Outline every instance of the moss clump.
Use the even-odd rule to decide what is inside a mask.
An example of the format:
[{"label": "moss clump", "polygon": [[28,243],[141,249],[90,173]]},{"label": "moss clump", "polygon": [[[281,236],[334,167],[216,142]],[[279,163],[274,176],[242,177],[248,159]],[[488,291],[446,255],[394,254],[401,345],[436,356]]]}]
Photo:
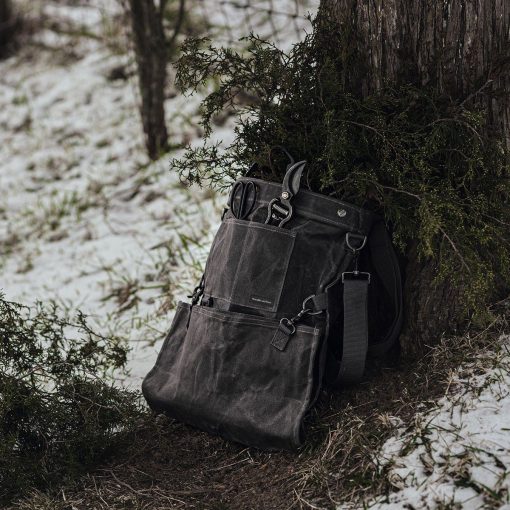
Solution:
[{"label": "moss clump", "polygon": [[127,440],[142,412],[138,395],[112,386],[105,378],[107,374],[122,368],[126,361],[126,350],[116,338],[106,338],[91,330],[81,313],[74,320],[60,315],[55,306],[40,307],[34,312],[18,304],[6,301],[0,293],[0,502],[25,493],[30,488],[47,489],[72,478],[97,464]]},{"label": "moss clump", "polygon": [[[202,147],[187,150],[184,157],[171,163],[184,180],[221,187],[255,161],[259,164],[259,177],[270,180],[282,180],[285,164],[270,164],[270,147],[283,144],[296,158],[308,160],[307,184],[313,190],[377,209],[392,226],[395,241],[405,255],[414,247],[421,257],[438,259],[438,277],[464,283],[466,308],[481,310],[496,283],[510,285],[510,209],[507,202],[510,194],[508,154],[502,142],[485,123],[484,112],[475,110],[464,98],[445,97],[436,89],[407,84],[395,88],[388,86],[368,97],[352,93],[346,85],[346,71],[353,57],[337,29],[322,31],[315,22],[313,33],[287,53],[255,37],[251,37],[245,53],[209,46],[206,40],[190,40],[185,44],[179,64],[177,80],[182,90],[193,91],[215,78],[217,87],[202,103],[202,122],[209,137],[214,116],[226,107],[235,110],[237,123],[235,141],[223,151],[218,145],[205,143]],[[239,99],[251,95],[249,104]]]}]

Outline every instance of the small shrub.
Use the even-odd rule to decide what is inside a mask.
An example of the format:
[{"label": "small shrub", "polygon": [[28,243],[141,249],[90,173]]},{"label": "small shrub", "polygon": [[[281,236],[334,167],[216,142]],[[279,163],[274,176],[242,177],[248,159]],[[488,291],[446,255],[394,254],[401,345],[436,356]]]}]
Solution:
[{"label": "small shrub", "polygon": [[7,301],[0,293],[0,501],[6,501],[30,488],[47,489],[72,478],[97,464],[121,446],[134,430],[142,411],[138,395],[113,386],[108,380],[115,371],[124,368],[127,352],[118,339],[101,336],[90,328],[84,315],[80,313],[74,318],[61,314],[54,304],[47,306],[38,305],[35,312],[19,304]]},{"label": "small shrub", "polygon": [[[494,127],[487,124],[487,114],[466,97],[449,97],[436,87],[410,83],[392,86],[388,84],[369,96],[350,90],[345,77],[353,68],[354,50],[335,26],[320,30],[316,20],[313,32],[287,52],[253,36],[249,38],[249,48],[243,52],[212,46],[205,39],[191,39],[184,44],[178,66],[177,83],[185,92],[217,84],[202,104],[202,120],[206,136],[210,136],[214,117],[226,107],[237,113],[234,142],[224,149],[217,144],[206,141],[203,146],[189,147],[183,157],[172,160],[172,166],[185,181],[223,188],[254,162],[258,163],[257,177],[281,182],[286,160],[270,150],[277,145],[285,146],[295,158],[307,160],[307,173],[303,182],[312,190],[371,208],[382,214],[393,228],[394,240],[406,257],[415,249],[420,259],[437,260],[438,279],[448,280],[465,291],[462,301],[468,309],[481,312],[496,289],[510,286],[510,180],[509,153],[501,136]],[[491,96],[490,86],[473,93],[477,98]]]}]

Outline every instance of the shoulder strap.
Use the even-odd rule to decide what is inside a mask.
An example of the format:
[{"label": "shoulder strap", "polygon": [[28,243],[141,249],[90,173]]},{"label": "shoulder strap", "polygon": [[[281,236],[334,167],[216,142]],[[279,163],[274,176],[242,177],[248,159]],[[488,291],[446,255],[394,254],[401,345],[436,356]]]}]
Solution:
[{"label": "shoulder strap", "polygon": [[373,226],[368,239],[371,262],[376,273],[393,302],[394,316],[392,323],[382,341],[369,346],[368,341],[368,317],[367,308],[369,279],[343,279],[343,301],[344,313],[342,347],[342,357],[337,367],[333,384],[351,384],[359,382],[363,375],[367,353],[379,356],[388,351],[397,339],[401,329],[403,320],[402,303],[402,285],[399,264],[388,233],[382,221],[377,221]]},{"label": "shoulder strap", "polygon": [[392,322],[386,333],[381,341],[370,345],[368,351],[371,355],[380,356],[386,353],[393,345],[397,339],[401,331],[403,322],[403,312],[402,281],[399,263],[391,241],[390,236],[382,220],[379,220],[373,226],[368,241],[368,245],[372,265],[380,281],[390,297],[393,306],[394,314]]},{"label": "shoulder strap", "polygon": [[337,377],[337,384],[354,384],[359,382],[363,376],[368,347],[368,316],[367,311],[368,291],[369,279],[361,279],[343,280],[343,309],[344,313],[343,328],[342,356]]}]

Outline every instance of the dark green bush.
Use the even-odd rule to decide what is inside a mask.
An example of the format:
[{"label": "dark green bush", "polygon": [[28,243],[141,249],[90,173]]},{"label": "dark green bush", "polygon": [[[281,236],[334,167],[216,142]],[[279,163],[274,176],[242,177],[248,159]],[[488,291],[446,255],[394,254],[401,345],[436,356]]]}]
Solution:
[{"label": "dark green bush", "polygon": [[72,319],[59,313],[55,305],[45,306],[39,305],[35,312],[21,305],[6,301],[0,293],[0,501],[4,501],[31,488],[46,489],[69,480],[100,462],[117,449],[129,438],[142,411],[137,394],[114,387],[107,379],[115,371],[123,368],[126,362],[126,350],[118,339],[103,337],[90,328],[84,315],[80,313]]},{"label": "dark green bush", "polygon": [[[438,259],[438,278],[450,278],[464,288],[466,308],[481,309],[497,284],[510,285],[510,257],[509,158],[501,137],[485,124],[486,113],[475,109],[468,97],[451,98],[432,88],[408,84],[397,87],[388,86],[368,97],[352,93],[345,84],[346,71],[355,57],[336,27],[321,32],[315,24],[313,33],[287,53],[255,37],[249,38],[249,48],[245,53],[209,46],[206,40],[191,40],[185,43],[176,81],[183,90],[193,91],[214,81],[216,88],[202,103],[202,122],[209,137],[214,116],[227,107],[236,113],[236,138],[224,151],[214,143],[188,149],[183,158],[173,161],[172,165],[185,181],[223,187],[253,162],[259,163],[259,178],[282,181],[283,161],[271,164],[269,156],[271,146],[284,145],[296,158],[308,160],[307,185],[313,190],[376,209],[392,226],[396,243],[406,255],[415,247],[420,257]],[[490,93],[486,87],[479,94]]]}]

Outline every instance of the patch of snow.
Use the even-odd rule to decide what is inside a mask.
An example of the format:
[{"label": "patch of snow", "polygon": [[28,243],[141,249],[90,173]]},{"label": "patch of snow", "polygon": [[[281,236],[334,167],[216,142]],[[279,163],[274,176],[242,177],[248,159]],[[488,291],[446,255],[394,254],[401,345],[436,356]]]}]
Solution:
[{"label": "patch of snow", "polygon": [[262,38],[270,40],[283,50],[289,50],[294,43],[302,39],[311,26],[307,17],[315,12],[319,4],[318,0],[279,0],[275,2],[271,0],[253,0],[242,2],[221,0],[217,1],[209,1],[201,0],[196,3],[196,12],[211,24],[211,35],[214,41],[231,45],[238,46],[240,38],[253,34]]},{"label": "patch of snow", "polygon": [[365,507],[378,510],[450,508],[475,509],[509,508],[510,494],[510,337],[501,337],[501,351],[486,354],[494,368],[482,374],[469,377],[457,377],[454,385],[456,390],[441,399],[434,410],[416,416],[413,425],[408,428],[401,428],[397,434],[387,441],[377,457],[378,462],[395,491],[365,503]]},{"label": "patch of snow", "polygon": [[[189,294],[199,281],[212,237],[218,225],[226,196],[205,190],[184,187],[169,167],[170,156],[152,163],[146,158],[138,108],[139,94],[133,70],[133,56],[112,51],[101,31],[109,28],[120,13],[118,1],[91,0],[70,4],[59,2],[28,3],[26,8],[56,23],[35,33],[32,42],[17,55],[0,62],[0,288],[9,299],[29,304],[39,301],[55,300],[70,311],[79,308],[95,322],[98,329],[113,332],[130,342],[132,348],[129,365],[130,373],[123,383],[138,388],[143,377],[153,365],[165,331],[171,323],[175,303]],[[200,95],[186,97],[178,94],[166,100],[167,123],[172,143],[201,144],[201,132],[198,126]],[[233,23],[228,31],[236,38],[246,35],[244,26],[231,17],[246,12],[225,4],[228,17],[217,7],[225,2],[197,2],[194,8],[207,4],[206,11],[215,13],[217,24]],[[229,122],[215,130],[214,138],[228,144],[234,137],[233,126]],[[110,71],[116,68],[126,68],[129,79],[109,80]],[[284,13],[295,7],[294,0],[284,0],[279,7]],[[274,30],[267,17],[259,27],[265,34]],[[295,32],[277,28],[282,38],[295,37]],[[267,8],[272,2],[255,0],[252,5]],[[214,26],[210,29],[219,37],[226,27]],[[119,29],[119,44],[125,44],[125,34]],[[303,27],[309,22],[299,18]]]},{"label": "patch of snow", "polygon": [[[98,37],[71,35],[47,29],[36,34],[36,41],[44,47],[24,49],[19,55],[0,62],[0,286],[7,298],[28,304],[53,299],[70,310],[81,309],[91,317],[102,331],[111,331],[127,339],[133,347],[129,358],[130,375],[122,382],[136,388],[154,362],[177,301],[187,296],[199,280],[226,196],[183,186],[170,170],[167,158],[151,163],[145,155],[137,105],[139,98],[135,79],[109,81],[109,72],[116,67],[132,68],[132,57],[116,54]],[[398,434],[386,442],[377,459],[396,490],[365,503],[371,508],[510,508],[510,391],[508,343],[504,343],[491,371],[456,383],[469,391],[449,394],[439,401],[435,410],[418,415],[412,427],[400,427]],[[117,2],[96,0],[72,6],[54,2],[44,2],[44,13],[97,35],[106,16],[116,15]],[[188,97],[177,95],[166,101],[167,121],[172,142],[201,143],[198,125],[200,96]],[[218,40],[246,36],[246,9],[238,9],[231,3],[214,0],[197,4],[219,28],[213,31]],[[288,47],[308,25],[302,17],[290,23],[288,16],[276,15],[270,20],[263,8],[273,3],[253,0],[250,24],[263,36],[276,30],[282,46]],[[215,131],[215,138],[230,144],[234,135],[231,123]],[[278,12],[293,12],[295,0],[278,1]],[[230,21],[229,30],[219,30],[226,20]],[[318,2],[310,0],[308,4],[312,11]]]}]

